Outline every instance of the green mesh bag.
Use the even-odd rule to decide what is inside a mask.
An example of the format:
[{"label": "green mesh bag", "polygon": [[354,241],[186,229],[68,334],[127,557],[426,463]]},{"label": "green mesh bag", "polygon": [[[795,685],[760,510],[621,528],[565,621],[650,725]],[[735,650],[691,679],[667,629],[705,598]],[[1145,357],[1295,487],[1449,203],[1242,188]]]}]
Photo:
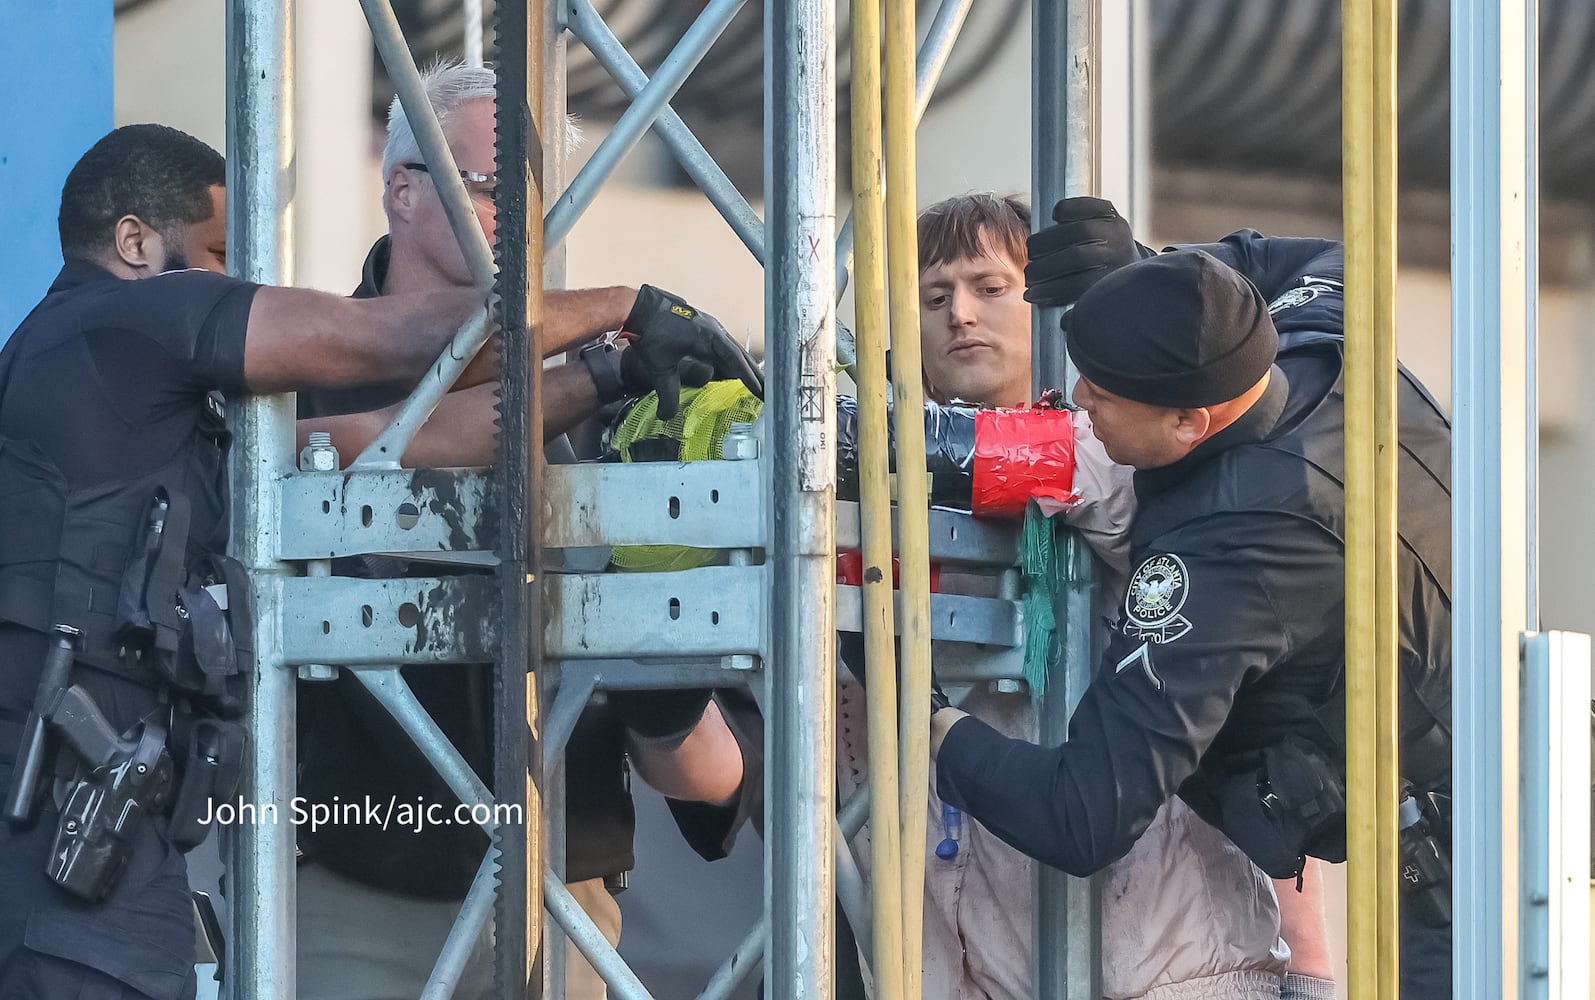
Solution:
[{"label": "green mesh bag", "polygon": [[[710,382],[701,388],[682,390],[678,412],[670,421],[660,421],[657,412],[657,395],[651,394],[638,401],[611,433],[610,446],[623,461],[697,461],[721,458],[723,441],[733,423],[751,423],[758,418],[764,404],[738,380]],[[610,559],[615,570],[631,572],[660,572],[698,568],[714,558],[714,550],[675,545],[615,546]]]}]

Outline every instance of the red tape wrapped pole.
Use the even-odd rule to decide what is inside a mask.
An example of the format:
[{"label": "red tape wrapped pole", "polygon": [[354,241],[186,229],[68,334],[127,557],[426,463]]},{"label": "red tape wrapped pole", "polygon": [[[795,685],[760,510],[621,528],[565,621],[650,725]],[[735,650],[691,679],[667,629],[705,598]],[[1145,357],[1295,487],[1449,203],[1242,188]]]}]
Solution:
[{"label": "red tape wrapped pole", "polygon": [[1031,409],[981,410],[975,416],[975,445],[972,466],[972,512],[978,516],[1020,516],[1030,498],[1054,502],[1063,507],[1075,505],[1081,498],[1073,490],[1075,462],[1075,437],[1071,411],[1031,407]]}]

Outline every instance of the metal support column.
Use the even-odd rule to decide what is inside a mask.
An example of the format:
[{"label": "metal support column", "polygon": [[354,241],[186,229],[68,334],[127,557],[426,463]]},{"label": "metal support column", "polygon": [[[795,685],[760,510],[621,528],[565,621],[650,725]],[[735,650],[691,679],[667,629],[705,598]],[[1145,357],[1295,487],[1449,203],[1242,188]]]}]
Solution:
[{"label": "metal support column", "polygon": [[1519,900],[1518,845],[1520,760],[1518,662],[1529,602],[1526,455],[1534,375],[1527,365],[1537,283],[1524,254],[1537,238],[1537,183],[1528,153],[1536,145],[1536,109],[1533,104],[1537,40],[1533,0],[1452,0],[1451,121],[1467,126],[1452,129],[1453,530],[1455,591],[1453,595],[1454,855],[1454,971],[1456,996],[1465,1000],[1493,1000],[1514,995],[1518,986]]},{"label": "metal support column", "polygon": [[768,912],[773,915],[765,988],[771,996],[801,1000],[832,995],[835,705],[835,646],[828,638],[835,628],[835,391],[834,274],[830,255],[835,233],[835,0],[773,0],[767,6],[765,31],[767,240],[766,251],[767,408],[773,487],[771,551],[768,771],[766,879]]},{"label": "metal support column", "polygon": [[495,980],[501,995],[519,997],[530,992],[532,981],[531,957],[541,937],[544,857],[541,833],[546,802],[527,780],[529,772],[542,780],[541,750],[533,740],[541,724],[542,633],[541,516],[543,458],[541,413],[543,236],[542,58],[547,17],[540,0],[498,0],[495,11],[498,86],[496,129],[498,179],[496,264],[502,347],[500,422],[497,468],[500,495],[499,580],[504,619],[503,640],[495,676],[494,789],[498,801],[525,804],[524,823],[501,823],[493,840],[500,852],[500,884],[495,917]]},{"label": "metal support column", "polygon": [[[1049,224],[1052,205],[1063,197],[1101,193],[1101,126],[1095,85],[1101,59],[1100,0],[1067,0],[1033,5],[1033,199],[1036,229]],[[1036,996],[1052,1000],[1100,996],[1097,880],[1077,879],[1043,865],[1036,866],[1033,984]],[[1040,702],[1035,737],[1043,745],[1057,745],[1066,739],[1068,716],[1090,682],[1093,664],[1091,634],[1091,558],[1078,538],[1071,538],[1065,554],[1069,586],[1058,612],[1062,652],[1053,668],[1047,696]],[[1059,324],[1061,309],[1036,309],[1032,369],[1034,392],[1053,387],[1072,388],[1076,375],[1066,354]]]},{"label": "metal support column", "polygon": [[[233,407],[232,494],[234,498],[231,551],[249,570],[255,605],[254,658],[248,725],[252,737],[240,794],[276,820],[240,825],[232,838],[229,866],[231,878],[228,991],[235,1000],[292,997],[295,989],[294,914],[295,896],[294,827],[286,820],[295,790],[295,672],[285,666],[281,650],[282,581],[286,571],[279,558],[280,477],[294,468],[294,395],[249,397]],[[227,7],[228,116],[227,140],[229,261],[236,276],[256,282],[281,284],[291,272],[292,246],[289,211],[292,190],[293,80],[291,0],[234,0]]]}]

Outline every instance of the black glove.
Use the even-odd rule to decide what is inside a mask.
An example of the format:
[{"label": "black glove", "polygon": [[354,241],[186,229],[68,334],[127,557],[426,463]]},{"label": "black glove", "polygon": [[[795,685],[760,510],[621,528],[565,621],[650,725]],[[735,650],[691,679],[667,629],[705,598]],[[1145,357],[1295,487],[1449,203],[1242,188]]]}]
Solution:
[{"label": "black glove", "polygon": [[643,285],[621,331],[632,339],[621,360],[621,378],[627,389],[641,395],[652,391],[658,394],[658,417],[667,421],[676,415],[682,386],[698,387],[713,379],[740,379],[756,396],[763,397],[763,381],[750,355],[736,343],[718,321],[669,293],[649,285]]},{"label": "black glove", "polygon": [[1027,242],[1029,258],[1025,268],[1026,300],[1045,306],[1071,306],[1088,289],[1104,276],[1117,268],[1155,254],[1135,241],[1128,224],[1109,201],[1086,196],[1060,200],[1053,209],[1055,224],[1030,236]]},{"label": "black glove", "polygon": [[665,749],[675,749],[696,729],[714,692],[709,688],[696,689],[628,690],[612,690],[608,695],[609,703],[631,733],[647,742]]}]

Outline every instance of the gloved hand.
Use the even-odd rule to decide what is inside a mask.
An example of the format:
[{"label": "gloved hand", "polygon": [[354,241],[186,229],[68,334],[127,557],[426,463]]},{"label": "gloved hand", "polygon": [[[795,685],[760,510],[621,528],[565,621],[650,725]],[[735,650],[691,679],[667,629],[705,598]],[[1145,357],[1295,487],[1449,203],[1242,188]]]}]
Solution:
[{"label": "gloved hand", "polygon": [[678,409],[681,386],[697,387],[716,379],[740,379],[756,396],[763,397],[763,380],[750,355],[736,343],[718,321],[672,294],[649,285],[642,285],[621,332],[630,342],[621,359],[621,378],[627,389],[640,395],[655,391],[658,396],[658,416],[664,421],[674,417]]},{"label": "gloved hand", "polygon": [[1027,242],[1029,258],[1025,268],[1026,300],[1045,306],[1071,306],[1088,289],[1104,276],[1117,268],[1155,254],[1135,241],[1127,221],[1120,216],[1110,201],[1090,197],[1077,197],[1060,200],[1053,209],[1054,224],[1030,236]]}]

